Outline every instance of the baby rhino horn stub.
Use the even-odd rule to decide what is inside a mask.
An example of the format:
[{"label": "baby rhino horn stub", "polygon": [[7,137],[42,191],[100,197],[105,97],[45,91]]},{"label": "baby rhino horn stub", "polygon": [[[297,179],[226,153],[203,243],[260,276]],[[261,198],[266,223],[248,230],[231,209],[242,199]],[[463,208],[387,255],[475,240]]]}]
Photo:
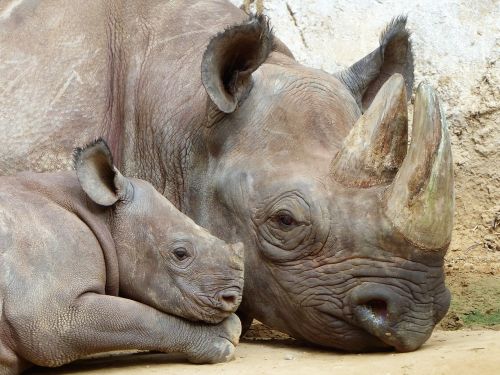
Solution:
[{"label": "baby rhino horn stub", "polygon": [[358,120],[344,141],[343,147],[334,160],[332,166],[332,173],[335,180],[348,187],[370,187],[375,185],[391,183],[406,155],[408,139],[407,135],[408,129],[405,81],[400,74],[394,74],[387,80],[379,91],[368,109]]},{"label": "baby rhino horn stub", "polygon": [[416,95],[411,144],[408,153],[391,186],[387,189],[385,197],[386,205],[386,213],[396,228],[411,242],[423,249],[430,250],[438,250],[446,248],[451,240],[454,206],[453,175],[451,150],[449,136],[444,118],[437,95],[431,87],[422,84],[418,87]]}]

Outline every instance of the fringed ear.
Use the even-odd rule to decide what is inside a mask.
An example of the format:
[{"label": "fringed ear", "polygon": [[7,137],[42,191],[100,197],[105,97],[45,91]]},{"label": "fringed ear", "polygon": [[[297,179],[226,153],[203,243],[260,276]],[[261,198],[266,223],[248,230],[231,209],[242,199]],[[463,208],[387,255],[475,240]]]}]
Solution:
[{"label": "fringed ear", "polygon": [[379,90],[383,85],[393,74],[398,73],[403,76],[406,84],[406,91],[409,99],[411,96],[413,86],[414,74],[413,57],[410,39],[410,34],[406,27],[407,18],[403,16],[399,16],[391,21],[387,26],[380,38],[380,46],[371,53],[360,60],[345,70],[336,75],[350,90],[363,112],[368,108]]},{"label": "fringed ear", "polygon": [[247,22],[229,28],[215,36],[210,42],[203,56],[201,67],[201,75],[203,84],[210,98],[220,111],[231,114],[252,88],[252,79],[251,74],[265,61],[273,47],[273,35],[266,17],[262,15],[257,16],[251,16]]},{"label": "fringed ear", "polygon": [[94,202],[104,206],[110,206],[121,200],[131,199],[133,189],[130,183],[116,168],[113,164],[113,158],[108,146],[102,138],[100,138],[90,144],[82,148],[76,148],[73,153],[73,160],[78,179],[82,188],[85,192]]}]

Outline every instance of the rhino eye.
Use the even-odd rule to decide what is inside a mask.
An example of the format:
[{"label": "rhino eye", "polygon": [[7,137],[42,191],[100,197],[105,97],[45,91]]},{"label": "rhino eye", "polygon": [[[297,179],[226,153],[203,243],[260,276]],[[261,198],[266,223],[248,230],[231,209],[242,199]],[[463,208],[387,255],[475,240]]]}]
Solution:
[{"label": "rhino eye", "polygon": [[277,220],[279,223],[281,225],[285,227],[289,227],[295,224],[296,223],[294,219],[290,214],[286,213],[280,213],[277,218]]},{"label": "rhino eye", "polygon": [[177,260],[182,261],[190,257],[190,256],[187,250],[183,247],[179,247],[174,250],[173,253]]},{"label": "rhino eye", "polygon": [[294,228],[300,224],[297,221],[291,213],[287,211],[278,211],[271,219],[273,226],[285,231],[290,230]]}]

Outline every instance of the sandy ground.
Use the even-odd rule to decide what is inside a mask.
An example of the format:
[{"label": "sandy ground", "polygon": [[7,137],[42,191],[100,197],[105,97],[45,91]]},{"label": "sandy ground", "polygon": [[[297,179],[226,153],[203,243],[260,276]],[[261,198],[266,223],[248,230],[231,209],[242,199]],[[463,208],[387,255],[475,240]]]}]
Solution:
[{"label": "sandy ground", "polygon": [[229,363],[213,365],[193,365],[183,362],[181,358],[171,355],[142,353],[85,360],[59,369],[33,369],[27,374],[135,374],[139,375],[171,373],[179,375],[186,374],[231,374],[244,375],[271,374],[275,375],[286,374],[306,374],[310,375],[325,374],[353,374],[357,375],[370,374],[423,374],[427,375],[440,374],[476,374],[487,375],[500,374],[500,331],[487,330],[475,331],[437,331],[420,350],[410,353],[345,354],[303,347],[291,340],[274,340],[244,341],[239,345],[235,360]]}]

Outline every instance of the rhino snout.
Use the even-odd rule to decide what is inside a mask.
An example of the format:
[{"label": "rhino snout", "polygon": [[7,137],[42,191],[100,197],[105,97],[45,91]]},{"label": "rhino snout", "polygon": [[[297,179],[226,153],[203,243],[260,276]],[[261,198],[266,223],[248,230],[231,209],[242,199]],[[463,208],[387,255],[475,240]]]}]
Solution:
[{"label": "rhino snout", "polygon": [[[436,323],[436,315],[435,306],[432,302],[425,305],[425,309],[420,316],[411,316],[411,308],[408,308],[408,302],[388,286],[367,283],[354,288],[350,295],[350,305],[354,320],[357,325],[386,344],[391,346],[400,352],[409,352],[417,349],[429,338]],[[449,300],[449,292],[446,296]]]},{"label": "rhino snout", "polygon": [[241,292],[236,290],[225,290],[218,293],[216,297],[219,307],[219,308],[225,312],[235,312],[237,309],[241,301]]}]

